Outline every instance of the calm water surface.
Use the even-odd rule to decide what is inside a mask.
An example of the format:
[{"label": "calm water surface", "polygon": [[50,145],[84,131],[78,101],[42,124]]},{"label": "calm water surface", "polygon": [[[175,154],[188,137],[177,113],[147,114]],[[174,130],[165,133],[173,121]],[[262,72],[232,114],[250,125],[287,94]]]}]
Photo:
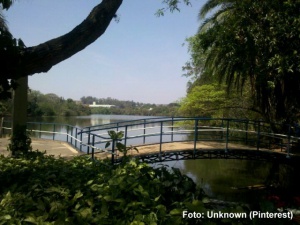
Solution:
[{"label": "calm water surface", "polygon": [[121,115],[105,115],[95,114],[93,115],[86,116],[68,117],[49,117],[31,118],[27,119],[31,122],[39,122],[56,123],[67,124],[79,127],[80,128],[102,124],[112,123],[117,122],[130,120],[134,120],[148,118],[154,118],[152,117],[139,116]]},{"label": "calm water surface", "polygon": [[[227,201],[249,202],[258,201],[264,194],[265,190],[249,190],[248,187],[251,186],[263,184],[268,180],[272,165],[270,163],[255,161],[227,159],[203,159],[201,160],[190,160],[161,163],[160,164],[178,168],[185,174],[192,178],[205,192],[210,197]],[[155,165],[159,167],[159,164]]]}]

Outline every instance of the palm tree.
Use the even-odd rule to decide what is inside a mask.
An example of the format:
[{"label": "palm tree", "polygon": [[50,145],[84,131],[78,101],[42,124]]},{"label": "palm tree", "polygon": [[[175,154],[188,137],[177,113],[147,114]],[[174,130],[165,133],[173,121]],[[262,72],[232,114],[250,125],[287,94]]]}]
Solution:
[{"label": "palm tree", "polygon": [[2,16],[2,12],[0,12],[0,29],[2,30],[7,29],[6,22],[3,15]]},{"label": "palm tree", "polygon": [[9,7],[13,4],[13,1],[11,0],[0,0],[0,29],[3,30],[8,30],[8,28],[4,17],[2,11],[6,9],[6,10],[10,8]]},{"label": "palm tree", "polygon": [[[300,25],[298,11],[300,4],[299,0],[292,3],[290,1],[270,0],[263,1],[257,0],[242,0],[238,1],[228,0],[210,0],[200,9],[199,18],[206,18],[202,24],[197,35],[200,40],[200,45],[207,55],[205,68],[218,77],[220,81],[224,81],[227,83],[229,92],[235,89],[242,91],[246,81],[250,81],[253,96],[256,100],[256,106],[263,112],[265,119],[269,121],[290,122],[296,119],[298,113],[300,108],[300,101],[297,97],[300,93],[300,81],[299,56],[296,52],[300,51],[300,45],[299,38],[300,32],[297,27]],[[207,18],[206,17],[212,12],[211,16]]]},{"label": "palm tree", "polygon": [[[198,15],[199,20],[204,20],[204,21],[200,27],[199,30],[200,33],[203,32],[212,27],[215,22],[222,22],[230,12],[230,10],[234,8],[234,2],[236,1],[230,0],[208,0],[202,7]],[[215,12],[208,18],[206,18],[208,14],[212,12],[213,11]]]}]

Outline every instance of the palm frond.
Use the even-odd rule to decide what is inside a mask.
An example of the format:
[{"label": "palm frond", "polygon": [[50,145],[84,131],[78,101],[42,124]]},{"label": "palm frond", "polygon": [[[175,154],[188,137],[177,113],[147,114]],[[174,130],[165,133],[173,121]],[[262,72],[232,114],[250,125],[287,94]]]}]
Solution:
[{"label": "palm frond", "polygon": [[3,30],[7,31],[8,30],[7,23],[2,13],[2,11],[0,11],[0,29]]},{"label": "palm frond", "polygon": [[204,21],[198,29],[198,33],[202,33],[207,31],[209,29],[214,26],[215,23],[222,23],[231,12],[232,7],[228,7],[230,8],[225,8],[221,9],[214,14],[210,17],[204,20]]},{"label": "palm frond", "polygon": [[207,15],[209,13],[214,10],[218,10],[219,7],[222,11],[222,9],[230,7],[236,1],[232,0],[208,0],[202,7],[198,15],[198,19],[200,20],[204,19]]}]

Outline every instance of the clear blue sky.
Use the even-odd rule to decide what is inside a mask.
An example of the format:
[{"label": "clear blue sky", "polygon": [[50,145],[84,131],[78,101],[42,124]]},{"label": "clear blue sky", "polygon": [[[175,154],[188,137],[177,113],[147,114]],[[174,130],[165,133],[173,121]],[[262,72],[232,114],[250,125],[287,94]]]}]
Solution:
[{"label": "clear blue sky", "polygon": [[[182,77],[182,67],[189,58],[186,45],[182,46],[186,38],[195,34],[200,23],[197,18],[200,7],[204,4],[205,0],[192,0],[192,7],[181,5],[181,12],[168,13],[163,17],[158,17],[154,15],[157,9],[164,7],[161,0],[124,0],[118,12],[120,19],[119,23],[112,21],[105,33],[95,42],[79,53],[55,66],[47,73],[35,74],[29,78],[29,88],[45,93],[54,93],[61,97],[78,100],[83,96],[93,96],[99,98],[111,97],[121,100],[131,100],[146,103],[166,104],[176,101],[185,96],[188,78]],[[82,21],[101,0],[18,0],[5,14],[10,30],[15,37],[23,40],[26,46],[33,46],[64,34],[72,29]]]}]

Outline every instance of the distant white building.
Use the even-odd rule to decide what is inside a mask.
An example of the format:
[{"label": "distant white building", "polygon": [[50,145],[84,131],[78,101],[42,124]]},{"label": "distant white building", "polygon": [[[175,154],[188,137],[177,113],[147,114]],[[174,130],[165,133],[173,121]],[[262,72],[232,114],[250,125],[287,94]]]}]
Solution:
[{"label": "distant white building", "polygon": [[88,106],[91,107],[95,107],[93,108],[99,107],[108,108],[117,107],[114,105],[108,105],[100,104],[96,104],[96,102],[93,102],[93,104]]}]

